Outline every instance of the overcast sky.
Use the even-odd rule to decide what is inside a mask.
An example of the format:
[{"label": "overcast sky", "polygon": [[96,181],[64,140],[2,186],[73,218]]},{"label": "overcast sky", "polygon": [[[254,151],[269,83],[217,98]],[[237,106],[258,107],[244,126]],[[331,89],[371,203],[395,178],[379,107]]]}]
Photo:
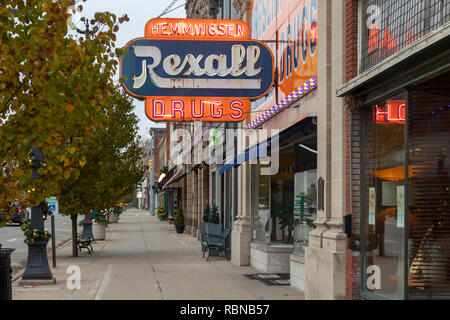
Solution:
[{"label": "overcast sky", "polygon": [[[119,17],[126,13],[131,20],[121,25],[117,37],[117,46],[122,47],[132,39],[144,36],[144,29],[147,21],[160,15],[169,5],[174,0],[87,0],[85,3],[78,1],[84,8],[82,15],[87,17],[92,18],[95,12],[104,11],[108,11],[115,14]],[[135,112],[140,120],[139,126],[140,128],[139,133],[142,138],[149,138],[148,129],[151,127],[162,127],[166,124],[152,122],[146,117],[144,103],[135,99]],[[186,18],[184,5],[185,0],[178,0],[172,8],[173,9],[181,5],[181,7],[165,15],[164,17],[171,18]]]}]

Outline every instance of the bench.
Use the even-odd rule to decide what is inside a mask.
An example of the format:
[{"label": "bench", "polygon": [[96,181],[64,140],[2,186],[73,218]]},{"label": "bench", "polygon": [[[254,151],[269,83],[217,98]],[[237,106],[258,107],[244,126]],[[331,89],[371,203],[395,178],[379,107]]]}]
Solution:
[{"label": "bench", "polygon": [[86,248],[87,249],[89,254],[90,254],[94,251],[92,247],[91,243],[93,239],[89,238],[83,238],[79,237],[77,241],[77,246],[80,253],[82,248]]},{"label": "bench", "polygon": [[201,222],[200,225],[201,240],[203,256],[202,254],[202,258],[208,248],[207,245],[207,234],[211,235],[220,236],[223,229],[223,228],[222,224],[217,224]]},{"label": "bench", "polygon": [[222,231],[220,235],[208,234],[206,234],[206,238],[205,247],[202,258],[203,257],[206,250],[208,250],[208,255],[207,260],[208,262],[211,250],[211,249],[219,251],[219,255],[223,257],[225,257],[224,255],[226,243],[226,239],[227,239],[231,231],[226,229]]}]

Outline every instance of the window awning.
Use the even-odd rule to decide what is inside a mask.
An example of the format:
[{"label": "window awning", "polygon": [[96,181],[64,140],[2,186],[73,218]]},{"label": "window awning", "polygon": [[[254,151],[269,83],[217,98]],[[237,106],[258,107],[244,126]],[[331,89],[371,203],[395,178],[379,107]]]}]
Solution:
[{"label": "window awning", "polygon": [[222,166],[219,171],[219,174],[222,174],[233,167],[241,164],[249,160],[253,160],[261,158],[267,157],[267,150],[270,144],[278,141],[282,141],[288,138],[298,132],[304,130],[308,128],[313,124],[311,116],[307,116],[296,125],[280,133],[280,134],[246,150],[246,151],[238,155],[231,161]]},{"label": "window awning", "polygon": [[162,188],[162,190],[168,189],[171,188],[178,188],[181,186],[176,185],[175,182],[176,182],[180,179],[177,179],[184,173],[184,169],[182,165],[178,165],[175,172],[170,179],[166,182]]},{"label": "window awning", "polygon": [[193,171],[196,170],[204,164],[202,163],[203,164],[198,164],[194,165],[191,169],[187,170],[184,170],[183,165],[180,165],[175,168],[177,168],[175,172],[171,178],[165,183],[161,189],[162,190],[174,188],[180,188],[182,187],[176,183],[180,181],[180,180]]}]

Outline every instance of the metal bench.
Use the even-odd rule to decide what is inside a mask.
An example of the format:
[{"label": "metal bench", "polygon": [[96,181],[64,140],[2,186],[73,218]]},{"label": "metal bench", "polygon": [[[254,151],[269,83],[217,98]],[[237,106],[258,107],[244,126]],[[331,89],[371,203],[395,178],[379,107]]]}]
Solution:
[{"label": "metal bench", "polygon": [[207,249],[208,251],[207,242],[207,235],[210,234],[208,235],[220,236],[222,232],[223,228],[222,224],[217,224],[201,222],[200,224],[201,238],[202,248],[202,252],[203,252],[202,256],[203,258],[206,251]]},{"label": "metal bench", "polygon": [[[208,234],[206,234],[206,241],[205,246],[208,251],[208,255],[207,260],[208,262],[209,258],[211,250],[218,250],[220,256],[225,257],[224,255],[226,243],[226,239],[227,239],[231,231],[226,229],[222,231],[220,235]],[[203,256],[205,252],[204,250],[203,254]]]},{"label": "metal bench", "polygon": [[89,254],[90,254],[94,251],[92,247],[91,243],[93,239],[89,238],[83,238],[79,237],[77,241],[77,247],[80,253],[82,248],[86,248],[87,249]]}]

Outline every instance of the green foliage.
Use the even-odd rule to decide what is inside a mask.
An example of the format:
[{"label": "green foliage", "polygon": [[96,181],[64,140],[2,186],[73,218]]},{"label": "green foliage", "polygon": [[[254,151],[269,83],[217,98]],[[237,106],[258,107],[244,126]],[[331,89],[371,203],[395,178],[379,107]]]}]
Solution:
[{"label": "green foliage", "polygon": [[105,215],[99,215],[95,217],[94,221],[98,224],[106,226],[108,226],[109,222],[109,221]]},{"label": "green foliage", "polygon": [[92,129],[92,133],[86,140],[85,152],[87,161],[86,165],[79,169],[79,175],[77,179],[67,179],[64,183],[59,197],[61,212],[65,214],[77,213],[81,214],[87,210],[92,209],[99,212],[101,208],[115,208],[115,212],[119,211],[117,204],[127,199],[134,190],[134,186],[144,177],[145,168],[140,161],[142,150],[139,146],[138,125],[138,120],[133,111],[134,107],[130,98],[117,88],[113,95],[109,98],[101,116],[101,124]]},{"label": "green foliage", "polygon": [[44,230],[32,229],[30,219],[24,219],[21,227],[22,231],[24,231],[25,238],[24,242],[27,243],[32,243],[36,241],[48,241],[52,237],[51,233],[48,232]]},{"label": "green foliage", "polygon": [[[272,184],[272,203],[271,210],[274,217],[278,218],[279,225],[281,230],[287,227],[288,243],[292,243],[293,239],[292,234],[294,226],[294,206],[293,201],[285,201],[284,197],[290,199],[289,193],[293,193],[293,190],[288,190],[286,189],[282,190],[278,184]],[[276,240],[275,238],[271,240]]]},{"label": "green foliage", "polygon": [[184,219],[183,210],[182,208],[178,208],[177,211],[175,218],[175,224],[183,225],[184,223]]},{"label": "green foliage", "polygon": [[208,222],[210,223],[219,224],[220,222],[219,212],[218,207],[214,204],[212,204]]},{"label": "green foliage", "polygon": [[[21,207],[30,207],[39,205],[46,197],[57,195],[80,176],[82,168],[90,161],[95,161],[90,153],[95,147],[97,132],[96,128],[102,128],[104,119],[116,91],[112,78],[117,72],[118,58],[124,52],[115,49],[116,33],[121,23],[129,19],[126,16],[119,18],[109,12],[97,13],[90,23],[91,31],[87,31],[82,37],[69,36],[67,24],[69,16],[66,9],[74,1],[32,0],[2,0],[0,11],[0,160],[2,167],[0,177],[0,214],[7,215],[11,204],[16,200]],[[40,149],[44,156],[44,162],[29,156],[32,147]],[[32,167],[41,177],[32,181]],[[122,186],[121,193],[126,193],[126,186]],[[74,205],[67,212],[74,212]],[[76,202],[69,196],[71,203]],[[77,207],[75,212],[82,212]],[[104,195],[108,196],[109,190]]]},{"label": "green foliage", "polygon": [[210,207],[208,203],[205,207],[203,214],[203,221],[206,223],[211,223],[218,224],[220,223],[220,219],[218,207],[214,204],[213,203]]},{"label": "green foliage", "polygon": [[205,207],[203,214],[203,222],[207,223],[209,222],[210,212],[210,207],[208,203]]},{"label": "green foliage", "polygon": [[46,220],[48,216],[50,216],[54,213],[50,211],[49,206],[46,200],[45,200],[41,202],[40,205],[42,211],[43,219]]}]

